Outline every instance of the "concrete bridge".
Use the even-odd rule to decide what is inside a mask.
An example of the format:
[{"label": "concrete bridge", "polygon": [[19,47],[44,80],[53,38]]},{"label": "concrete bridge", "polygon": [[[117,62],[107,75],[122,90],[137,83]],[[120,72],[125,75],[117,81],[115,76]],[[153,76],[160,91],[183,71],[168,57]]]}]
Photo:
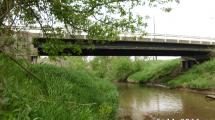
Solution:
[{"label": "concrete bridge", "polygon": [[50,41],[57,40],[68,46],[69,45],[78,45],[81,49],[81,53],[78,53],[68,47],[63,49],[63,51],[57,53],[57,55],[78,56],[182,56],[182,65],[183,69],[187,69],[191,67],[195,64],[203,62],[209,59],[211,50],[215,48],[215,39],[211,38],[195,37],[184,36],[164,35],[158,34],[154,35],[150,34],[150,35],[144,37],[136,36],[119,36],[119,40],[115,41],[105,40],[92,40],[86,39],[86,36],[82,35],[76,35],[74,39],[66,38],[62,39],[52,38],[36,38],[34,41],[34,45],[38,50],[39,55],[47,56],[51,55],[43,49],[42,45]]},{"label": "concrete bridge", "polygon": [[[215,49],[215,38],[211,38],[191,36],[172,35],[160,34],[149,34],[146,36],[142,37],[139,35],[119,35],[117,41],[103,40],[99,40],[93,39],[89,40],[86,35],[74,35],[72,39],[69,35],[63,35],[63,39],[57,38],[47,38],[43,37],[43,34],[39,33],[31,33],[27,31],[26,32],[22,32],[16,35],[24,36],[26,42],[21,43],[17,41],[21,45],[17,45],[22,48],[27,46],[29,49],[22,49],[25,50],[27,58],[32,60],[37,56],[50,56],[50,54],[44,50],[43,45],[48,42],[54,40],[61,41],[62,44],[56,46],[68,46],[60,52],[54,55],[80,56],[182,56],[182,66],[185,70],[191,67],[195,64],[200,63],[209,59],[211,50]],[[76,45],[81,49],[81,53],[74,52],[69,46],[73,46]],[[33,46],[32,44],[33,41]]]}]

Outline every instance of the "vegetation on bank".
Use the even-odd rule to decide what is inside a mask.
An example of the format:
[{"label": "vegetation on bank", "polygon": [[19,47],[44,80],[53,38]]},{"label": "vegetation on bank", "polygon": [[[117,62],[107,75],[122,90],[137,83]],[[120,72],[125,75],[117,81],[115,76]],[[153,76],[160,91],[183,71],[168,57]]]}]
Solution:
[{"label": "vegetation on bank", "polygon": [[170,60],[162,61],[161,60],[155,61],[146,61],[142,70],[135,73],[129,76],[127,80],[128,82],[141,83],[164,83],[169,80],[170,80],[175,76],[174,72],[178,72],[178,71],[180,67],[180,60],[178,59],[174,60]]},{"label": "vegetation on bank", "polygon": [[215,87],[215,61],[213,58],[212,60],[205,62],[201,64],[195,66],[186,72],[185,72],[181,75],[169,81],[168,82],[167,84],[172,87],[179,87],[188,88],[205,89],[214,89]]},{"label": "vegetation on bank", "polygon": [[[118,106],[117,99],[117,91],[115,87],[109,82],[98,78],[87,72],[83,70],[69,69],[62,68],[51,65],[45,64],[39,64],[29,65],[28,68],[30,71],[40,78],[41,81],[38,81],[28,74],[22,70],[15,64],[2,55],[0,55],[0,97],[0,119],[7,119],[11,120],[16,119],[16,120],[35,119],[39,120],[41,119],[48,120],[46,119],[59,120],[57,119],[66,120],[92,120],[115,119]],[[47,85],[48,95],[44,94],[44,86]]]},{"label": "vegetation on bank", "polygon": [[136,59],[132,59],[129,57],[123,56],[125,57],[112,57],[104,56],[102,57],[96,57],[90,61],[87,62],[87,59],[84,57],[75,57],[67,58],[68,64],[64,65],[70,68],[82,70],[91,74],[99,79],[103,79],[111,81],[118,81],[138,83],[144,84],[147,83],[158,84],[162,84],[166,85],[170,87],[178,87],[191,88],[206,89],[215,88],[215,84],[214,75],[215,67],[213,67],[215,64],[215,59],[195,66],[187,71],[181,71],[181,66],[180,59],[170,60],[163,60],[153,61],[145,60],[137,56]]},{"label": "vegetation on bank", "polygon": [[91,61],[89,67],[90,65],[90,70],[94,75],[107,80],[112,81],[123,81],[125,82],[130,75],[136,72],[142,70],[144,66],[144,60],[139,59],[135,60],[133,60],[129,57],[126,56],[122,57],[97,57]]},{"label": "vegetation on bank", "polygon": [[180,68],[180,61],[181,60],[177,59],[176,60],[160,61],[145,61],[145,62],[141,70],[129,76],[127,80],[129,82],[138,83],[142,83],[163,84],[173,88],[178,87],[196,89],[215,89],[215,59],[210,60],[198,65],[193,66],[192,68],[187,71],[181,71]]}]

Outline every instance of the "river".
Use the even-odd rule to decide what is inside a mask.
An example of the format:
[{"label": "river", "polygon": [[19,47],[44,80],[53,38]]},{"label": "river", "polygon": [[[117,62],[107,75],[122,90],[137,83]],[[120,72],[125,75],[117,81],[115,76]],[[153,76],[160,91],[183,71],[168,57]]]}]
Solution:
[{"label": "river", "polygon": [[119,94],[119,120],[215,120],[215,101],[207,98],[203,95],[186,91],[177,90],[160,88],[154,87],[145,87],[140,85],[128,84],[121,84],[121,83],[116,86],[118,86]]}]

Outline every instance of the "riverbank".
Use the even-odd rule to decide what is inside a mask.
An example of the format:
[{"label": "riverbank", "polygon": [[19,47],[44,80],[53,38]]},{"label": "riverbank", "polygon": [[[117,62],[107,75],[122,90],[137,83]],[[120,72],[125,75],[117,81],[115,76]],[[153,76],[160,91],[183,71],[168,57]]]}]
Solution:
[{"label": "riverbank", "polygon": [[149,84],[152,86],[157,85],[163,85],[170,88],[181,89],[189,89],[190,91],[202,93],[206,94],[210,94],[214,93],[215,89],[215,60],[213,59],[211,60],[206,62],[195,66],[189,70],[184,72],[181,72],[180,67],[180,61],[178,60],[167,61],[159,63],[152,63],[148,64],[148,68],[135,73],[129,76],[126,82],[132,83]]},{"label": "riverbank", "polygon": [[157,87],[160,88],[168,89],[172,89],[180,91],[184,91],[189,92],[196,93],[204,95],[215,95],[215,89],[199,89],[185,88],[178,88],[180,87],[176,88],[172,88],[166,85],[162,84],[154,84],[150,83],[148,84],[144,84],[144,86],[155,88]]},{"label": "riverbank", "polygon": [[116,87],[109,82],[98,78],[94,76],[88,72],[84,70],[79,70],[71,68],[64,68],[46,64],[30,64],[20,60],[18,62],[25,66],[34,76],[27,73],[16,64],[6,57],[0,54],[0,93],[0,119],[53,119],[58,119],[67,120],[65,119],[75,120],[79,119],[86,120],[97,120],[101,119],[104,120],[115,119],[117,115],[118,103],[118,93]]},{"label": "riverbank", "polygon": [[143,68],[139,71],[132,74],[128,77],[126,81],[130,83],[134,83],[149,84],[164,84],[168,81],[174,78],[180,74],[181,74],[180,65],[180,60],[178,59],[174,60],[160,61],[146,61]]}]

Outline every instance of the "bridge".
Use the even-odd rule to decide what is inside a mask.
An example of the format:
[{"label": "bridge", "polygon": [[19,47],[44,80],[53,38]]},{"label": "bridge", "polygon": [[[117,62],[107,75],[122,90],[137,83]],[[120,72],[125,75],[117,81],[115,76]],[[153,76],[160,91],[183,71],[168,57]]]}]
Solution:
[{"label": "bridge", "polygon": [[74,50],[67,48],[66,47],[63,51],[56,54],[57,55],[79,56],[203,56],[208,55],[215,45],[197,44],[176,43],[160,42],[139,41],[125,40],[116,41],[102,40],[95,40],[75,39],[71,39],[41,38],[36,38],[34,44],[37,49],[38,47],[38,51],[39,55],[48,56],[52,55],[50,54],[44,50],[42,45],[48,42],[56,40],[58,41],[62,41],[65,45],[78,45],[81,49],[81,53],[74,52]]},{"label": "bridge", "polygon": [[[63,38],[47,38],[43,37],[43,34],[39,33],[31,33],[27,31],[26,32],[22,32],[16,35],[18,36],[22,34],[26,40],[26,42],[20,43],[21,48],[28,46],[28,49],[23,49],[27,52],[21,52],[27,55],[26,59],[32,60],[38,56],[48,56],[53,55],[44,49],[44,45],[49,42],[54,40],[55,41],[60,41],[60,43],[51,49],[55,49],[55,47],[60,47],[64,46],[64,49],[56,54],[54,55],[74,56],[182,56],[182,67],[185,69],[191,68],[194,64],[203,62],[209,59],[210,57],[211,50],[215,48],[215,38],[190,36],[173,35],[159,34],[149,34],[146,36],[142,37],[139,35],[119,35],[117,40],[108,40],[88,39],[86,35],[73,35],[73,38],[67,35],[64,35]],[[74,51],[71,46],[77,45],[81,51],[80,53]]]},{"label": "bridge", "polygon": [[195,64],[203,62],[209,59],[211,50],[215,48],[215,39],[211,38],[197,37],[184,36],[164,35],[158,34],[154,35],[150,34],[150,35],[144,37],[136,36],[119,36],[119,40],[116,41],[104,40],[87,39],[85,35],[76,35],[73,39],[69,38],[60,39],[58,38],[36,38],[34,41],[34,45],[38,50],[39,55],[47,56],[51,55],[43,49],[43,44],[47,43],[47,42],[55,40],[60,41],[65,45],[69,46],[70,45],[78,45],[82,51],[80,53],[74,52],[74,50],[70,48],[65,48],[60,52],[55,55],[78,56],[182,56],[182,65],[183,69],[187,69],[191,67]]}]

